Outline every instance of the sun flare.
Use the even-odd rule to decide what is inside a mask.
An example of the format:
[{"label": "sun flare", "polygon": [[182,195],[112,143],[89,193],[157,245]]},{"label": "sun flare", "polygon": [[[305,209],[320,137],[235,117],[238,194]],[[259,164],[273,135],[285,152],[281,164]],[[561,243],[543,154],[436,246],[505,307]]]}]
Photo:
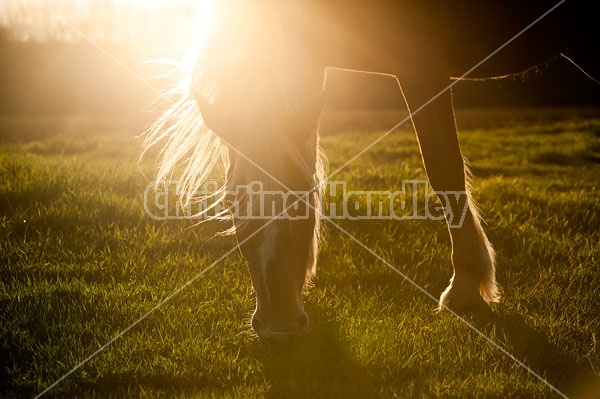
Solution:
[{"label": "sun flare", "polygon": [[42,3],[35,0],[4,0],[0,9],[0,29],[10,37],[22,41],[60,41],[73,42],[80,41],[83,35],[94,42],[124,44],[128,42],[134,42],[141,46],[150,43],[157,47],[165,47],[185,45],[186,41],[197,40],[198,35],[202,36],[211,22],[214,0],[113,0],[100,2],[92,0],[49,0]]}]

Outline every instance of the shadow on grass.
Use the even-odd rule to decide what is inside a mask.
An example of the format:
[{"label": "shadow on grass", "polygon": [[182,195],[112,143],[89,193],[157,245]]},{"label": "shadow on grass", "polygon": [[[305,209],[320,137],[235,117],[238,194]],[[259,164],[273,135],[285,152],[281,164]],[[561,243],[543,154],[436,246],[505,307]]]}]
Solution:
[{"label": "shadow on grass", "polygon": [[597,398],[600,391],[600,379],[594,376],[588,364],[584,364],[566,351],[550,341],[544,333],[537,331],[527,324],[522,317],[515,315],[506,315],[502,314],[476,324],[481,324],[480,329],[488,335],[503,337],[501,344],[514,356],[571,399],[587,399]]},{"label": "shadow on grass", "polygon": [[312,307],[307,311],[311,316],[312,331],[306,336],[289,343],[261,342],[261,349],[260,353],[263,373],[269,386],[267,397],[272,398],[370,398],[376,396],[372,376],[354,357],[349,348],[340,337],[338,326],[328,320],[321,309]]}]

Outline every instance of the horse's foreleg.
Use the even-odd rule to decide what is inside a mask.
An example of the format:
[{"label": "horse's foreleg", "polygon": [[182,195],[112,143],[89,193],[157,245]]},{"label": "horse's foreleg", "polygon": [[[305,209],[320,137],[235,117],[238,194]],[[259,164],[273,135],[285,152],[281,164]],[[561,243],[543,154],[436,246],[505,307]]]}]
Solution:
[{"label": "horse's foreleg", "polygon": [[468,178],[458,139],[451,94],[449,90],[439,96],[421,109],[419,109],[444,88],[449,83],[449,79],[432,79],[429,75],[426,81],[419,73],[411,76],[399,76],[402,91],[408,107],[411,112],[413,125],[417,135],[424,164],[430,183],[444,207],[452,243],[452,260],[454,271],[450,284],[440,297],[440,305],[449,307],[456,311],[467,312],[489,309],[486,303],[498,302],[499,294],[495,278],[494,251],[481,226],[481,220],[470,197]]}]

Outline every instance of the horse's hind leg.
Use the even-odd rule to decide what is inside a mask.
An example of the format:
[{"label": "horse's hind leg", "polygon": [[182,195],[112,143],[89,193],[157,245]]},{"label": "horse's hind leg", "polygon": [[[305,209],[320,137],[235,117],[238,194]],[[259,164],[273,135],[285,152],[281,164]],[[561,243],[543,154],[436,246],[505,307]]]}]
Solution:
[{"label": "horse's hind leg", "polygon": [[[440,305],[448,307],[458,312],[490,311],[486,303],[498,302],[499,294],[495,278],[494,251],[482,228],[480,218],[470,198],[468,179],[458,140],[451,94],[449,89],[420,110],[418,109],[429,101],[450,83],[449,78],[424,77],[421,70],[412,74],[399,75],[401,88],[409,110],[413,113],[412,120],[417,135],[424,164],[430,183],[444,207],[452,243],[452,258],[454,274],[447,289],[441,294]],[[462,214],[464,218],[461,223]]]}]

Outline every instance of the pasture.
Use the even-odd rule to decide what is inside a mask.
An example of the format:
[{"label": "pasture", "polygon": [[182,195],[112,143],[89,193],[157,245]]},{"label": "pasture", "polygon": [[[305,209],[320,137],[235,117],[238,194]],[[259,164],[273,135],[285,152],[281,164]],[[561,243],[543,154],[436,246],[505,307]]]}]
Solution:
[{"label": "pasture", "polygon": [[[304,300],[311,320],[311,333],[288,344],[265,343],[248,334],[248,318],[254,306],[249,273],[241,254],[233,252],[47,393],[46,397],[165,397],[376,398],[555,398],[557,394],[450,314],[434,312],[436,303],[327,222],[314,286]],[[33,397],[235,246],[234,238],[213,235],[228,225],[208,223],[193,227],[191,220],[154,221],[144,211],[143,194],[147,184],[136,164],[141,140],[133,138],[140,131],[130,126],[84,120],[74,121],[36,120],[4,117],[0,122],[0,397]],[[470,320],[475,326],[571,398],[594,398],[600,391],[600,269],[600,110],[579,108],[460,110],[457,116],[462,146],[474,174],[474,191],[498,254],[498,279],[504,292],[491,320]],[[341,226],[437,298],[451,276],[449,239],[442,220],[373,221],[335,220]],[[406,124],[333,177],[356,189],[399,190],[402,180],[425,178],[413,132]],[[322,126],[322,143],[332,171],[400,120],[402,114],[381,112],[329,112]],[[151,161],[140,166],[150,173]]]}]

